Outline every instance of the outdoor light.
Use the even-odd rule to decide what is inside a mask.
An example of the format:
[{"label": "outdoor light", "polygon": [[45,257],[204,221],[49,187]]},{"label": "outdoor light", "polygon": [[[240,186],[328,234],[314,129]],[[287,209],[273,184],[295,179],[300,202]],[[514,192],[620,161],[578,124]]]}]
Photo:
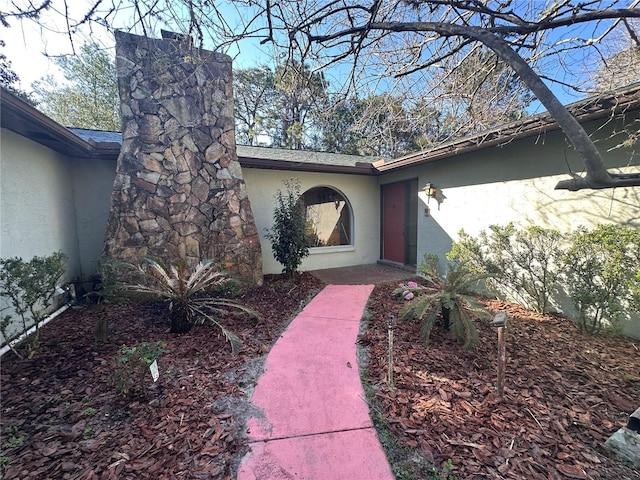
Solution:
[{"label": "outdoor light", "polygon": [[427,182],[423,189],[424,193],[427,195],[427,199],[432,198],[436,198],[437,189],[435,188],[431,182]]}]

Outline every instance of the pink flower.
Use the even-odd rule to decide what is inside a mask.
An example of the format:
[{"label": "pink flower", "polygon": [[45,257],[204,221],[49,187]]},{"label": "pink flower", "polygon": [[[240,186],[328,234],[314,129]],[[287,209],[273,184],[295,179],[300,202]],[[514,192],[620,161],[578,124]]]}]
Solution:
[{"label": "pink flower", "polygon": [[414,298],[414,294],[413,293],[409,291],[405,291],[403,294],[403,296],[405,299],[406,300],[410,300]]},{"label": "pink flower", "polygon": [[418,285],[416,282],[411,281],[409,282],[408,282],[407,286],[411,288],[415,288],[419,286]]}]

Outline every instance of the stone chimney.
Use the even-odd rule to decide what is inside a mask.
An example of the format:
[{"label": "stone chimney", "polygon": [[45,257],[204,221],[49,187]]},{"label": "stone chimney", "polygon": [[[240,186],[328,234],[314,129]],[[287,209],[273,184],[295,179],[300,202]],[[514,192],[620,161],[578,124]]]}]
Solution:
[{"label": "stone chimney", "polygon": [[123,142],[117,165],[103,255],[106,260],[135,261],[148,254],[169,263],[184,259],[191,266],[206,258],[218,262],[228,275],[246,284],[261,285],[263,280],[260,242],[241,169],[237,158],[235,142],[231,60],[228,56],[195,48],[189,37],[173,34],[163,39],[153,39],[116,31],[116,59],[123,125]]}]

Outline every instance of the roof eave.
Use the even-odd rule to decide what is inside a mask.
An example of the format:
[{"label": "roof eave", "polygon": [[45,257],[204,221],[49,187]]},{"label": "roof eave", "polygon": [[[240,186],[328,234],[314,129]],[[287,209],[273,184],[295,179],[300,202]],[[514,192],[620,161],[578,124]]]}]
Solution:
[{"label": "roof eave", "polygon": [[[559,126],[551,115],[547,112],[468,137],[461,138],[438,146],[432,149],[414,153],[382,164],[376,164],[376,169],[381,173],[389,171],[437,161],[457,155],[473,152],[492,147],[505,145],[518,140],[529,138],[560,130]],[[570,112],[575,115],[580,123],[584,123],[612,116],[612,110],[617,114],[640,109],[640,82],[608,96],[591,97],[567,106]]]},{"label": "roof eave", "polygon": [[50,118],[9,91],[3,88],[0,93],[2,97],[2,105],[1,126],[40,143],[60,153],[81,156],[105,155],[104,150],[85,141],[71,132],[65,127]]},{"label": "roof eave", "polygon": [[370,163],[359,163],[354,166],[322,164],[318,163],[296,162],[250,157],[239,156],[238,158],[240,163],[243,168],[269,169],[276,170],[284,170],[306,172],[331,173],[343,174],[366,175],[370,175],[378,173]]}]

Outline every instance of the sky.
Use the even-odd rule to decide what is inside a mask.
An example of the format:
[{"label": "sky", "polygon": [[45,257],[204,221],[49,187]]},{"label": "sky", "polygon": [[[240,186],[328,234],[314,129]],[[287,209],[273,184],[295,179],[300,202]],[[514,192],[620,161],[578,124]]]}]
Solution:
[{"label": "sky", "polygon": [[[52,74],[58,81],[62,80],[61,72],[55,65],[52,59],[59,55],[71,53],[87,40],[95,41],[113,53],[114,44],[113,35],[100,25],[85,26],[74,33],[73,44],[69,39],[67,25],[64,20],[63,0],[53,0],[51,9],[43,14],[39,23],[28,20],[18,21],[9,18],[11,28],[0,27],[0,39],[5,40],[6,46],[3,51],[11,63],[12,68],[20,78],[19,88],[30,92],[32,82]],[[267,62],[275,56],[270,45],[263,46],[254,40],[246,40],[228,53],[234,58],[234,68],[245,68]],[[74,0],[68,2],[70,6],[70,17],[75,20],[80,19],[88,11],[88,5],[95,0]],[[131,25],[132,7],[121,7],[116,16],[108,20],[117,27]],[[232,28],[241,22],[238,12],[231,7],[225,7],[225,19]],[[553,90],[565,104],[576,100],[580,97],[568,95],[563,89],[556,85]],[[0,0],[0,11],[5,12],[11,9],[14,3],[23,4],[29,0]],[[560,71],[554,73],[554,65],[547,67],[551,75],[558,75]],[[127,5],[126,0],[112,0],[121,5]],[[159,37],[159,27],[154,34]],[[331,72],[328,79],[331,83]]]},{"label": "sky", "polygon": [[[27,19],[20,21],[9,18],[10,28],[0,27],[0,38],[7,44],[3,51],[11,63],[11,67],[20,77],[20,88],[29,91],[32,83],[48,75],[52,75],[61,81],[63,78],[53,59],[57,56],[75,53],[85,41],[94,41],[113,53],[115,47],[113,35],[107,29],[96,24],[79,29],[75,32],[71,41],[68,34],[68,28],[64,20],[62,0],[53,0],[51,9],[43,14],[38,23]],[[264,46],[255,41],[246,40],[227,51],[234,59],[234,67],[244,68],[262,63],[275,55],[269,45]],[[70,17],[75,20],[81,19],[95,0],[70,0]],[[115,27],[131,25],[131,8],[124,7],[114,20]],[[9,4],[23,3],[27,1],[0,0],[0,13],[10,9]],[[230,9],[227,18],[233,28],[232,18],[238,13]],[[160,25],[154,35],[159,36]]]}]

